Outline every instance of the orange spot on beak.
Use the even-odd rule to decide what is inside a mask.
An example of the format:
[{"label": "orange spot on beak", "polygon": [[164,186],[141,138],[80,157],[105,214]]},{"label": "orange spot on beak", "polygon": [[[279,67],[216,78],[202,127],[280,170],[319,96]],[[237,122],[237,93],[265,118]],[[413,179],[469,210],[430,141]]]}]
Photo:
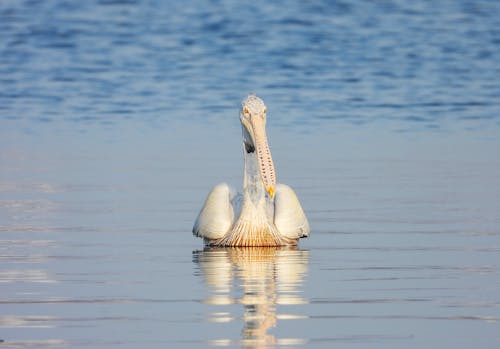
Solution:
[{"label": "orange spot on beak", "polygon": [[267,190],[271,198],[273,198],[275,191],[274,187],[269,187]]}]

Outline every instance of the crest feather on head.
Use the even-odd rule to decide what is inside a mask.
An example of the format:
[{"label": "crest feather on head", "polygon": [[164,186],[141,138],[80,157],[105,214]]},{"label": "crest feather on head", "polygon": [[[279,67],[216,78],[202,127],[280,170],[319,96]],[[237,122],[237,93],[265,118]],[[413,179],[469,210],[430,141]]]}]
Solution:
[{"label": "crest feather on head", "polygon": [[254,94],[249,94],[242,102],[241,104],[242,108],[247,107],[252,114],[262,114],[266,108],[266,107],[262,99],[258,97]]}]

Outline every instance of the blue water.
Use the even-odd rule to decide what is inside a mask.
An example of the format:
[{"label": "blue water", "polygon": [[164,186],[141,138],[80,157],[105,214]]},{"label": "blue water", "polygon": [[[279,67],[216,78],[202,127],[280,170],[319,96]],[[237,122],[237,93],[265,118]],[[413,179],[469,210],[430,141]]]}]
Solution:
[{"label": "blue water", "polygon": [[[277,2],[55,1],[1,1],[0,9],[0,295],[0,347],[244,347],[368,347],[445,348],[496,347],[500,340],[500,2],[491,1],[343,1]],[[239,189],[242,178],[241,134],[238,116],[238,104],[250,91],[259,94],[268,106],[268,134],[279,181],[291,185],[297,192],[311,224],[313,234],[296,249],[205,250],[189,230],[210,187],[225,180]]]},{"label": "blue water", "polygon": [[368,2],[318,2],[290,4],[284,2],[245,4],[234,1],[216,1],[210,4],[124,1],[87,1],[81,2],[47,1],[8,1],[2,3],[0,27],[2,129],[25,127],[25,132],[43,127],[79,129],[94,125],[108,127],[130,121],[165,125],[169,120],[181,118],[191,122],[212,118],[228,118],[231,111],[248,91],[254,91],[265,97],[272,109],[282,111],[274,116],[273,122],[286,125],[298,123],[322,127],[326,120],[343,120],[357,125],[391,120],[391,128],[398,132],[413,129],[434,130],[490,128],[498,126],[500,32],[499,3],[492,1],[461,1],[425,2],[386,1],[379,4]]}]

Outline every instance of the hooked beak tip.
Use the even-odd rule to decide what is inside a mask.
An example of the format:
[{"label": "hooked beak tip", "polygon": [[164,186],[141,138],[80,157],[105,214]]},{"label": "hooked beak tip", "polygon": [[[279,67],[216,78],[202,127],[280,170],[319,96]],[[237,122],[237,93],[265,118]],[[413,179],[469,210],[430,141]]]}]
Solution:
[{"label": "hooked beak tip", "polygon": [[269,194],[270,198],[273,198],[274,197],[275,189],[274,187],[269,187],[267,190],[267,191]]}]

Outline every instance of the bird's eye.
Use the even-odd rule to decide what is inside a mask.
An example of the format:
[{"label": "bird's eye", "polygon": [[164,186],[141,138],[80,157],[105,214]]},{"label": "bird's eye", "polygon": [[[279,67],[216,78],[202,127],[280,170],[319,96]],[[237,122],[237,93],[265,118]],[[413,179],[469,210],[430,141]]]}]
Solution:
[{"label": "bird's eye", "polygon": [[245,106],[243,109],[243,112],[245,116],[249,116],[250,112],[248,108],[248,107]]},{"label": "bird's eye", "polygon": [[267,108],[264,108],[263,110],[263,114],[266,114],[267,112]]}]

